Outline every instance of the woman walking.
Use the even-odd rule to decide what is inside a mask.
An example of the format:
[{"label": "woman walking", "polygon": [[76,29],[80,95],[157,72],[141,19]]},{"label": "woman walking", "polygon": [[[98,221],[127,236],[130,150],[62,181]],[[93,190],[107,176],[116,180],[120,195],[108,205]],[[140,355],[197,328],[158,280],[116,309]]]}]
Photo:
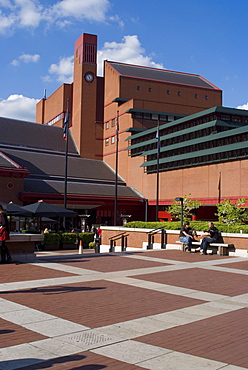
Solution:
[{"label": "woman walking", "polygon": [[9,251],[7,245],[6,247],[5,241],[10,239],[9,234],[9,229],[7,216],[6,212],[3,208],[1,204],[0,207],[0,238],[1,258],[1,262],[2,264],[6,263],[10,263],[12,259]]}]

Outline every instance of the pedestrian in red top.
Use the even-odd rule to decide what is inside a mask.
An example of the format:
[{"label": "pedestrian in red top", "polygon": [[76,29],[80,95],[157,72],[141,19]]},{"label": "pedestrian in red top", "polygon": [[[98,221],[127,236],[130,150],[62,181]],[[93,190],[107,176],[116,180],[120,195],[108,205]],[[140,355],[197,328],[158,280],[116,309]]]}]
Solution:
[{"label": "pedestrian in red top", "polygon": [[9,234],[9,229],[7,216],[6,212],[3,208],[1,204],[0,207],[0,238],[1,258],[1,263],[10,263],[12,259],[9,251],[7,245],[6,247],[5,241],[10,239]]}]

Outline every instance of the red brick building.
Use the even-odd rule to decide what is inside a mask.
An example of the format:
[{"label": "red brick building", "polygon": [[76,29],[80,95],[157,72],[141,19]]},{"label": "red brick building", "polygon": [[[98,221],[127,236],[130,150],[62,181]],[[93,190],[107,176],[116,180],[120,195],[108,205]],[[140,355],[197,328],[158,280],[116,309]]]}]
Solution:
[{"label": "red brick building", "polygon": [[[116,167],[116,142],[118,125],[118,174],[125,183],[139,194],[140,198],[148,201],[148,218],[155,221],[157,147],[156,132],[159,124],[161,144],[159,163],[159,215],[162,220],[168,218],[166,207],[176,197],[181,197],[190,193],[192,198],[200,200],[205,205],[197,211],[197,216],[202,219],[214,218],[215,204],[222,199],[236,199],[247,196],[247,122],[248,112],[241,110],[222,108],[222,91],[204,78],[198,75],[105,61],[103,77],[97,76],[97,36],[84,34],[75,42],[74,55],[74,76],[72,84],[64,84],[49,97],[40,101],[37,105],[37,123],[62,127],[68,99],[69,103],[71,132],[77,150],[81,158],[102,161],[115,171]],[[132,219],[144,217],[144,204],[136,205],[136,214],[127,201],[125,211],[132,215]],[[107,212],[113,222],[113,202]],[[97,210],[99,221],[104,211],[104,207]]]}]

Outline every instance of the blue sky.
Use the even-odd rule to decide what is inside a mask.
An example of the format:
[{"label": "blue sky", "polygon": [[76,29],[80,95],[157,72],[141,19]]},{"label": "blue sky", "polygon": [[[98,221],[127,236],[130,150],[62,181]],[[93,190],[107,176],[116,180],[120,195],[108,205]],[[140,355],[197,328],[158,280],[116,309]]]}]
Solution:
[{"label": "blue sky", "polygon": [[223,90],[223,105],[230,107],[241,107],[248,110],[248,78],[247,74],[248,62],[247,39],[248,31],[247,26],[248,0],[127,0],[44,0],[0,0],[0,45],[1,49],[0,68],[0,116],[35,122],[35,103],[43,97],[45,88],[49,97],[63,82],[72,82],[74,41],[83,33],[92,33],[98,35],[98,72],[101,76],[102,63],[104,59],[167,69],[201,75]]}]

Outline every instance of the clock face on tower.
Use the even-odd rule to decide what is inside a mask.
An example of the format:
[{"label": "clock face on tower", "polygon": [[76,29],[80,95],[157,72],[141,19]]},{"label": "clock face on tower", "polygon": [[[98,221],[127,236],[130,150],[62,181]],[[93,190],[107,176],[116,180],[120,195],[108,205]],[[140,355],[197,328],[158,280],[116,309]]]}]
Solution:
[{"label": "clock face on tower", "polygon": [[92,82],[94,79],[94,74],[91,72],[87,72],[84,77],[87,82]]}]

